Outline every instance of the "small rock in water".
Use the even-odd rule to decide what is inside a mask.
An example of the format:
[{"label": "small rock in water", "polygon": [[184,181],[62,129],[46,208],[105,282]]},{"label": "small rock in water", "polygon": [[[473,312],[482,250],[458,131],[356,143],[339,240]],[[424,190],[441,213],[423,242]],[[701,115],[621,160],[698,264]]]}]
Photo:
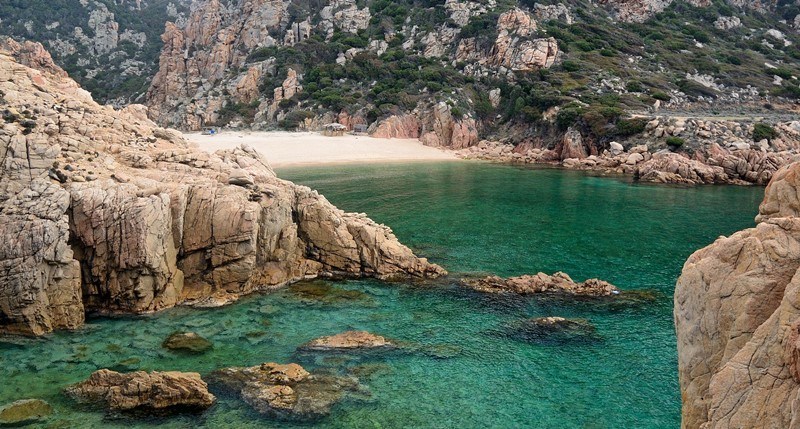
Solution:
[{"label": "small rock in water", "polygon": [[26,424],[41,420],[49,416],[53,413],[52,407],[45,401],[37,399],[23,399],[0,407],[0,425],[17,425]]},{"label": "small rock in water", "polygon": [[317,338],[299,347],[299,350],[308,351],[341,351],[364,350],[389,349],[396,348],[396,345],[382,336],[365,331],[347,331],[335,335]]},{"label": "small rock in water", "polygon": [[163,347],[171,350],[180,351],[184,351],[194,353],[202,353],[214,347],[211,342],[195,333],[191,332],[175,332],[168,337],[162,344]]}]

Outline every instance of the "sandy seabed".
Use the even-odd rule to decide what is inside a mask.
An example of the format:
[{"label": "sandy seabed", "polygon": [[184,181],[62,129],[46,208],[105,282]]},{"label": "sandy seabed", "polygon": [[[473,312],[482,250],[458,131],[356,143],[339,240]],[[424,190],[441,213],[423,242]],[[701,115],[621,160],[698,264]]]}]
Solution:
[{"label": "sandy seabed", "polygon": [[264,155],[272,167],[302,165],[371,162],[444,160],[453,160],[457,159],[453,152],[436,148],[425,146],[415,139],[383,139],[366,136],[346,135],[338,137],[329,137],[313,132],[272,132],[224,131],[216,135],[203,135],[199,133],[188,133],[184,134],[188,140],[195,143],[202,149],[210,152],[237,147],[241,144],[248,144]]}]

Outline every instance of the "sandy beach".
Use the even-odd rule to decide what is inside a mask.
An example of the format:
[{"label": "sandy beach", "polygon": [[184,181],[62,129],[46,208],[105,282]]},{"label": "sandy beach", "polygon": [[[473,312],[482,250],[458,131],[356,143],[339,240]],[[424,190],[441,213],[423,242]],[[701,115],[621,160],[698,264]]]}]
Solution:
[{"label": "sandy beach", "polygon": [[217,135],[211,136],[198,133],[186,133],[185,137],[190,141],[196,143],[204,150],[212,152],[222,149],[232,148],[244,143],[253,147],[264,155],[273,167],[300,165],[373,162],[443,160],[453,160],[458,159],[452,152],[425,146],[415,139],[383,139],[366,136],[347,135],[339,137],[328,137],[314,132],[272,132],[224,131]]}]

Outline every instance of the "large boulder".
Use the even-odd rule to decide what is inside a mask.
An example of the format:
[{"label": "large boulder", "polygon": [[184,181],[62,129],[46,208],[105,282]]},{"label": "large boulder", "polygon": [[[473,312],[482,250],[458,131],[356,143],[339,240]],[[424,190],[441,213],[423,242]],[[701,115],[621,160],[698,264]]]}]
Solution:
[{"label": "large boulder", "polygon": [[739,427],[778,428],[794,428],[800,421],[797,403],[800,384],[798,366],[798,344],[800,320],[800,275],[800,219],[797,215],[800,202],[797,180],[800,164],[794,163],[779,170],[768,187],[757,218],[757,226],[717,240],[709,246],[694,253],[687,261],[676,286],[674,311],[678,350],[679,377],[683,401],[683,427],[709,429]]},{"label": "large boulder", "polygon": [[204,409],[212,405],[216,399],[213,395],[208,392],[208,386],[197,373],[170,372],[153,372],[149,373],[142,371],[130,373],[121,373],[103,369],[95,372],[86,380],[66,389],[66,393],[70,396],[81,402],[101,404],[109,410],[122,411],[138,409],[167,409],[175,407]]}]

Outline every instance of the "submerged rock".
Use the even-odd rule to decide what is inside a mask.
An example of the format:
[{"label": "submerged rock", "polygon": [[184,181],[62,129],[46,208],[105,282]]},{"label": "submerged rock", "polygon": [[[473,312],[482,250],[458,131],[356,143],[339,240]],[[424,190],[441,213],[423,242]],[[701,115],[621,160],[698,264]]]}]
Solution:
[{"label": "submerged rock", "polygon": [[163,347],[171,350],[188,352],[193,353],[202,353],[213,348],[213,344],[208,340],[193,332],[175,332],[170,335],[162,344]]},{"label": "submerged rock", "polygon": [[37,399],[23,399],[0,407],[0,426],[5,425],[19,425],[32,423],[43,419],[49,416],[53,413],[52,407],[45,401]]},{"label": "submerged rock", "polygon": [[212,375],[212,380],[240,397],[261,414],[278,419],[293,420],[315,420],[330,414],[332,407],[350,393],[362,392],[364,389],[355,377],[324,374],[312,374],[299,365],[293,363],[287,364],[265,363],[258,366],[243,368],[228,368],[215,371]]},{"label": "submerged rock", "polygon": [[197,373],[172,372],[148,372],[141,371],[130,373],[120,373],[104,369],[94,372],[86,381],[73,385],[66,389],[67,394],[79,401],[103,404],[108,410],[123,411],[138,409],[166,409],[175,407],[188,408],[206,408],[212,405],[216,399],[208,390],[207,385]]},{"label": "submerged rock", "polygon": [[321,337],[311,341],[299,347],[299,350],[306,351],[341,351],[364,350],[383,350],[396,348],[396,345],[382,336],[373,334],[366,331],[347,331],[342,333],[330,336]]},{"label": "submerged rock", "polygon": [[620,293],[617,287],[605,281],[597,279],[590,279],[579,283],[572,280],[567,274],[560,272],[550,275],[541,272],[534,275],[525,275],[517,277],[503,278],[496,276],[490,276],[480,279],[462,279],[462,284],[479,292],[494,293],[505,293],[509,292],[523,295],[541,293],[559,293],[584,296],[607,296],[616,295]]},{"label": "submerged rock", "polygon": [[596,334],[596,328],[588,321],[584,319],[569,319],[561,317],[542,317],[522,320],[511,323],[504,328],[503,334],[511,338],[523,341],[535,343],[554,343],[558,344],[576,341],[596,341],[601,338]]},{"label": "submerged rock", "polygon": [[291,296],[305,303],[313,304],[316,303],[328,305],[346,303],[356,303],[371,304],[373,301],[369,295],[363,292],[354,290],[348,290],[336,287],[326,282],[316,281],[312,282],[297,283],[289,287],[288,291]]}]

